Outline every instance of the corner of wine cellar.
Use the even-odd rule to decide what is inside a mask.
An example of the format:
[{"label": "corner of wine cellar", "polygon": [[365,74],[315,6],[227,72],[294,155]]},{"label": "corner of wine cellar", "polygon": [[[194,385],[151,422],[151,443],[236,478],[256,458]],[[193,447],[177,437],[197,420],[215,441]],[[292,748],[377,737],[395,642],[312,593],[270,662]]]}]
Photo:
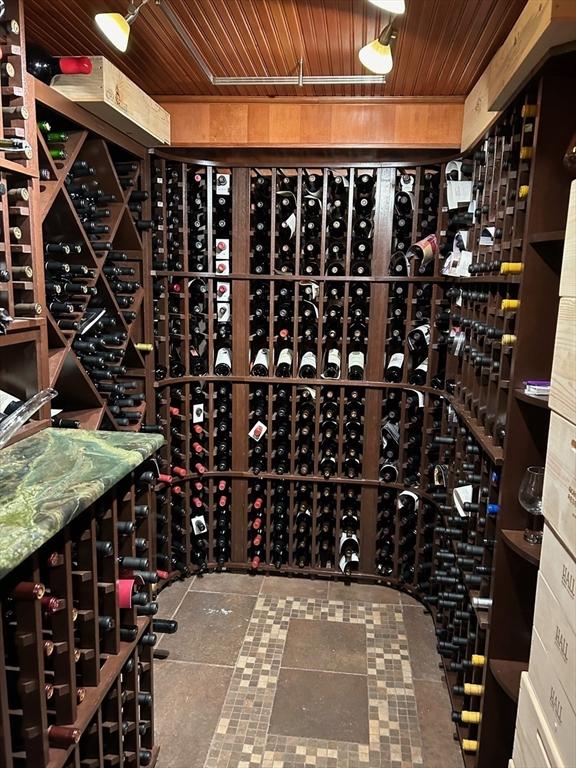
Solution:
[{"label": "corner of wine cellar", "polygon": [[317,0],[159,1],[66,3],[62,0],[0,0],[0,579],[0,768],[573,768],[576,764],[575,580],[576,312],[576,7],[547,0],[448,0],[440,4],[401,0]]}]

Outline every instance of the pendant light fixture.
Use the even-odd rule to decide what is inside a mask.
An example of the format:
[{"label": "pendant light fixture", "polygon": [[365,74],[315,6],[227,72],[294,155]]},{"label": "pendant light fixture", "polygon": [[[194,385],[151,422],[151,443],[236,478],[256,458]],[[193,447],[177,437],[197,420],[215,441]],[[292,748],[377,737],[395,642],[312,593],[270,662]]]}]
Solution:
[{"label": "pendant light fixture", "polygon": [[95,21],[100,30],[103,34],[119,51],[124,52],[127,50],[131,26],[136,19],[142,7],[147,4],[148,0],[143,0],[137,5],[133,3],[129,6],[127,15],[123,16],[119,13],[100,13],[95,15]]},{"label": "pendant light fixture", "polygon": [[378,75],[386,75],[392,70],[393,61],[390,41],[396,37],[396,33],[392,27],[392,23],[389,23],[382,31],[377,39],[360,49],[358,56],[360,61],[365,68]]},{"label": "pendant light fixture", "polygon": [[371,3],[380,9],[390,14],[395,15],[400,15],[404,14],[405,10],[405,0],[369,0],[370,4]]}]

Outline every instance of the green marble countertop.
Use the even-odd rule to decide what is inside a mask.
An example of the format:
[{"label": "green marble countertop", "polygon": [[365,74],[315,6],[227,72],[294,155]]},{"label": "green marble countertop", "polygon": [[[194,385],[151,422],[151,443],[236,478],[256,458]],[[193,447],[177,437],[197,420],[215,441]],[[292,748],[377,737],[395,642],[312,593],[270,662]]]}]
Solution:
[{"label": "green marble countertop", "polygon": [[154,453],[164,442],[162,435],[131,432],[112,432],[48,428],[0,451],[0,578],[2,578],[143,461]]}]

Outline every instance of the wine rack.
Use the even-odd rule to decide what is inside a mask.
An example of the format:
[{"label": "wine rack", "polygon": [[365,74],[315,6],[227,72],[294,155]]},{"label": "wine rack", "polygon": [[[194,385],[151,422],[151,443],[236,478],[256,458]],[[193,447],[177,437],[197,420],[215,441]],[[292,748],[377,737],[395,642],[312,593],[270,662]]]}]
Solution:
[{"label": "wine rack", "polygon": [[[397,276],[388,265],[394,235],[386,224],[395,209],[394,170],[382,167],[225,169],[193,165],[158,155],[151,160],[152,207],[157,228],[153,236],[155,360],[158,423],[169,437],[163,453],[163,471],[174,480],[159,493],[161,556],[175,568],[235,567],[273,571],[381,578],[417,591],[432,564],[428,529],[436,512],[420,467],[426,452],[421,430],[429,424],[428,404],[444,384],[449,305],[437,250],[426,264],[415,250],[404,256],[406,271]],[[376,541],[379,486],[411,492],[414,537],[393,548],[393,570],[380,569]],[[442,165],[401,169],[412,178],[414,218],[409,235],[430,235],[426,217],[440,216]],[[394,477],[383,477],[383,435],[369,426],[386,422],[387,395],[399,397]],[[399,374],[383,382],[386,365],[385,341],[397,325],[391,308],[403,306],[401,345],[408,362]],[[196,483],[205,493],[195,503],[207,530],[202,544],[195,533],[186,552],[184,532],[193,533],[182,515]],[[222,482],[225,540],[217,523],[214,484]],[[432,361],[423,374],[413,372],[425,359]],[[407,548],[418,545],[418,555],[411,563]],[[231,193],[219,202],[218,184]],[[379,326],[373,337],[366,332],[370,322]],[[394,537],[398,542],[406,532],[399,530]]]},{"label": "wine rack", "polygon": [[144,290],[146,273],[144,255],[149,235],[147,175],[143,170],[145,160],[44,104],[37,107],[40,174],[40,198],[49,348],[50,384],[59,392],[52,406],[59,411],[56,422],[71,426],[135,430],[146,420],[146,355],[149,348]]},{"label": "wine rack", "polygon": [[154,765],[158,749],[154,744],[152,654],[157,632],[176,631],[176,622],[154,620],[156,587],[160,574],[153,568],[154,556],[151,541],[154,531],[153,504],[154,468],[148,461],[128,475],[3,579],[0,636],[0,674],[2,734],[0,741],[0,764],[8,768],[15,765],[56,766],[92,765],[121,762],[137,766]]},{"label": "wine rack", "polygon": [[[35,261],[39,241],[37,196],[38,192],[38,161],[35,138],[35,107],[32,82],[26,73],[23,3],[18,0],[8,0],[0,31],[0,44],[2,52],[2,78],[0,99],[2,108],[2,118],[0,122],[0,212],[2,224],[2,236],[0,244],[0,388],[4,410],[7,400],[17,405],[48,385],[48,368],[45,354],[46,334],[44,322],[40,316],[44,294],[43,281]],[[48,410],[45,406],[20,430],[19,437],[32,434],[48,424]]]}]

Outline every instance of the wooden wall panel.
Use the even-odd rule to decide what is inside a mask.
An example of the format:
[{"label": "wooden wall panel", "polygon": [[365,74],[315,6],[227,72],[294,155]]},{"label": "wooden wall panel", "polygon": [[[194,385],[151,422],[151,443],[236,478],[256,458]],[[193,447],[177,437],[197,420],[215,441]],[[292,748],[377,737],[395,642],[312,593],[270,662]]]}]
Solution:
[{"label": "wooden wall panel", "polygon": [[305,148],[346,147],[459,148],[462,129],[463,104],[458,102],[438,103],[404,103],[400,102],[372,103],[363,101],[302,103],[298,102],[223,102],[175,101],[159,99],[171,116],[172,132],[172,145],[180,147],[271,147],[288,146]]}]

